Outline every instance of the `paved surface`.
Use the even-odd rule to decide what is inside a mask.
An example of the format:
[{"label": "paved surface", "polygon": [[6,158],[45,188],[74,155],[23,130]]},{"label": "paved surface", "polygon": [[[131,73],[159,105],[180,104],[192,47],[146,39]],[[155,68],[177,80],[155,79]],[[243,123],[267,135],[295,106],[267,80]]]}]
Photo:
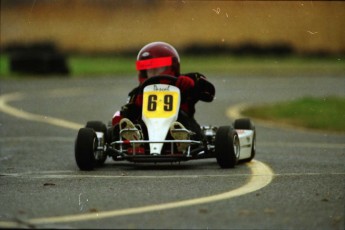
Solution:
[{"label": "paved surface", "polygon": [[[90,120],[109,121],[113,113],[125,102],[127,93],[136,82],[132,77],[122,78],[101,77],[80,79],[57,79],[1,80],[0,114],[1,118],[0,155],[0,227],[71,228],[123,228],[244,229],[344,229],[345,179],[345,135],[297,130],[257,124],[257,155],[254,161],[229,170],[221,170],[214,159],[187,162],[179,164],[136,164],[107,160],[105,167],[89,172],[79,172],[74,159],[74,142],[78,128]],[[227,125],[234,119],[226,116],[226,108],[242,103],[263,103],[294,99],[305,95],[318,96],[336,95],[345,96],[345,78],[327,76],[309,77],[235,77],[209,76],[216,86],[218,98],[212,103],[199,103],[197,118],[200,124]]]}]

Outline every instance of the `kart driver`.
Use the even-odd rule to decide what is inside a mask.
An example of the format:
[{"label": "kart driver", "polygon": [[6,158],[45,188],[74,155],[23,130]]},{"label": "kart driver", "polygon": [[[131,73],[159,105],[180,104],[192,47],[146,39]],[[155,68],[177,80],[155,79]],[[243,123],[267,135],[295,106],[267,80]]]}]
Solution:
[{"label": "kart driver", "polygon": [[[143,99],[143,95],[140,89],[140,85],[147,79],[154,76],[165,75],[169,75],[177,78],[175,86],[179,88],[181,92],[181,99],[180,112],[177,121],[170,128],[170,133],[173,139],[194,139],[203,140],[203,135],[200,126],[194,118],[195,110],[195,104],[200,100],[207,102],[213,101],[215,94],[215,87],[201,74],[196,72],[194,73],[180,74],[180,58],[178,53],[174,47],[167,43],[163,42],[153,42],[144,46],[139,52],[137,57],[136,66],[138,73],[139,86],[135,87],[129,94],[128,102],[121,109],[120,113],[115,113],[112,122],[114,129],[113,135],[119,130],[116,126],[120,126],[120,129],[129,128],[135,128],[134,123],[141,123],[141,113]],[[138,131],[131,134],[127,133],[122,135],[125,139],[133,140],[134,139],[142,139],[142,133]],[[196,134],[190,136],[188,132],[184,133],[178,132],[172,132],[172,129],[187,129]],[[177,147],[181,152],[186,146],[182,145]],[[166,79],[162,80],[160,83],[168,83]]]}]

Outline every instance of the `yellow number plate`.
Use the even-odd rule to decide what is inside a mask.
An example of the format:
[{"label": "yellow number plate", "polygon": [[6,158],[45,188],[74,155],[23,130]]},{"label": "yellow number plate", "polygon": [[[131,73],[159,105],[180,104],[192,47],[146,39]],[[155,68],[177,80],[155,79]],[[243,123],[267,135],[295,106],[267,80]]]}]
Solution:
[{"label": "yellow number plate", "polygon": [[178,111],[176,111],[179,105],[178,104],[179,101],[178,98],[179,95],[178,92],[170,91],[146,91],[145,93],[144,91],[143,104],[143,113],[145,117],[150,118],[167,118],[172,116],[176,114]]}]

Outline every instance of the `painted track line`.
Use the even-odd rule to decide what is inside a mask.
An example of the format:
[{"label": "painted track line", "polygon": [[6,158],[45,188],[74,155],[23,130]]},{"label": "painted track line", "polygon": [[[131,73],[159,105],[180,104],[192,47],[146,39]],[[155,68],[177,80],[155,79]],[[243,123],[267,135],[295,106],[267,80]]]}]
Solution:
[{"label": "painted track line", "polygon": [[13,107],[8,105],[7,103],[11,101],[21,100],[21,99],[25,98],[24,94],[20,93],[11,93],[13,94],[8,94],[0,96],[0,111],[7,114],[18,118],[32,121],[45,123],[56,126],[64,128],[76,130],[80,129],[83,125],[61,119],[30,113]]},{"label": "painted track line", "polygon": [[[251,171],[251,176],[248,182],[244,185],[236,189],[214,195],[192,199],[171,202],[153,205],[116,210],[105,211],[101,212],[90,213],[69,215],[53,217],[47,217],[28,219],[26,223],[30,225],[47,224],[68,222],[87,221],[96,220],[106,218],[128,215],[138,214],[152,212],[180,208],[220,201],[229,199],[247,194],[262,189],[273,181],[274,174],[270,167],[260,161],[254,160],[248,164]],[[0,221],[0,227],[19,227],[18,223],[10,221]]]}]

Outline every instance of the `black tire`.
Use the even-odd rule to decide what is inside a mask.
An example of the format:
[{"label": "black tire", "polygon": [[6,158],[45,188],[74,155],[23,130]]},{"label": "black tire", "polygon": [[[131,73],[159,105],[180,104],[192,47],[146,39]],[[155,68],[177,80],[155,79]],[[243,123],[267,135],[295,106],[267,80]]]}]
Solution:
[{"label": "black tire", "polygon": [[75,144],[75,159],[77,164],[81,171],[82,170],[89,171],[94,169],[96,165],[96,161],[95,156],[94,154],[97,146],[97,138],[96,134],[92,129],[88,128],[81,128],[78,133]]},{"label": "black tire", "polygon": [[[86,128],[88,128],[92,129],[96,132],[102,132],[104,135],[104,142],[107,143],[108,141],[108,131],[106,126],[103,122],[99,121],[88,121],[86,125]],[[103,165],[107,158],[107,156],[105,153],[102,155],[98,157],[100,158],[95,158],[96,166],[99,167]]]},{"label": "black tire", "polygon": [[217,161],[217,162],[221,168],[234,168],[238,161],[239,160],[240,148],[239,138],[237,133],[233,127],[229,126],[223,126],[219,127],[216,133],[215,142],[215,153]]},{"label": "black tire", "polygon": [[240,118],[242,119],[237,119],[235,120],[233,125],[235,129],[240,129],[255,130],[255,126],[254,125],[251,121],[250,119],[246,118]]},{"label": "black tire", "polygon": [[254,132],[254,134],[252,144],[252,148],[250,158],[244,159],[240,161],[243,162],[249,162],[255,157],[256,151],[256,131],[255,126],[251,120],[247,118],[243,118],[239,119],[236,119],[234,122],[234,128],[237,129],[242,129],[253,130]]},{"label": "black tire", "polygon": [[86,125],[86,128],[90,128],[97,132],[103,132],[105,136],[106,134],[107,136],[107,128],[105,124],[103,122],[99,121],[88,121]]},{"label": "black tire", "polygon": [[31,74],[43,76],[53,75],[53,76],[57,74],[61,76],[69,74],[69,69],[67,63],[67,56],[59,52],[56,47],[53,43],[32,43],[24,46],[18,45],[12,46],[12,52],[10,52],[9,63],[11,71],[23,74]]}]

